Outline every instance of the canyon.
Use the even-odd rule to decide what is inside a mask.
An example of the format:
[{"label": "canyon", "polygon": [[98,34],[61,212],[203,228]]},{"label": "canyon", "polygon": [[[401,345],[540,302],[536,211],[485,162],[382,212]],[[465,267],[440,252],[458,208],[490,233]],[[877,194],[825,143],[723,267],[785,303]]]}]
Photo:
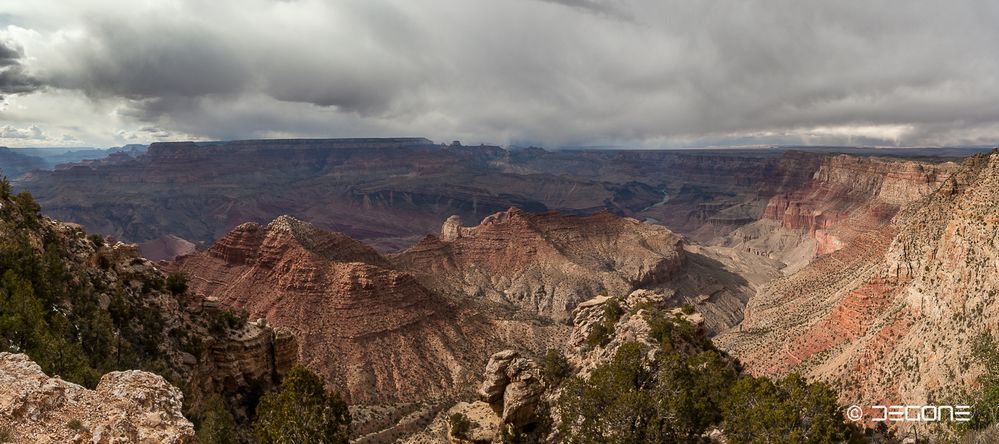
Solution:
[{"label": "canyon", "polygon": [[[253,223],[242,224],[205,251],[183,256],[167,267],[187,274],[192,294],[263,319],[267,324],[291,330],[299,341],[299,360],[322,374],[351,401],[360,404],[406,402],[458,394],[467,389],[476,369],[484,365],[492,349],[506,346],[537,356],[566,342],[573,310],[583,301],[599,295],[628,294],[640,288],[657,291],[663,302],[676,306],[686,303],[700,307],[718,331],[739,321],[726,307],[743,305],[748,295],[747,287],[699,273],[705,265],[688,257],[679,236],[662,227],[604,213],[584,217],[555,213],[529,214],[515,208],[486,217],[478,226],[464,227],[453,217],[442,226],[440,237],[430,236],[406,251],[384,257],[370,247],[341,233],[326,231],[289,216],[282,216],[264,226]],[[706,286],[713,287],[713,298],[696,292]]]},{"label": "canyon", "polygon": [[[681,314],[751,374],[778,377],[794,373],[834,386],[842,404],[927,403],[972,390],[981,368],[969,358],[971,339],[995,326],[997,186],[999,153],[981,154],[964,159],[839,154],[790,150],[670,151],[504,149],[486,146],[437,145],[424,138],[285,140],[152,144],[145,153],[121,153],[48,171],[29,171],[14,183],[36,195],[46,213],[138,245],[116,244],[117,263],[186,274],[189,291],[161,308],[178,329],[194,330],[208,347],[170,353],[175,371],[188,385],[185,402],[199,407],[208,393],[223,393],[236,406],[252,404],[246,387],[269,390],[296,361],[317,372],[352,405],[358,442],[378,442],[391,436],[441,436],[443,416],[460,410],[498,424],[516,416],[492,418],[473,399],[484,369],[511,365],[527,370],[551,349],[565,354],[574,372],[584,375],[625,342],[647,337],[649,328],[636,313],[651,306]],[[630,314],[612,328],[607,348],[586,344],[608,301],[616,297]],[[250,322],[215,335],[201,319],[245,311]],[[252,412],[235,409],[239,421],[249,421]]]},{"label": "canyon", "polygon": [[298,359],[321,374],[354,403],[410,402],[449,394],[469,381],[472,369],[484,363],[481,351],[493,343],[515,345],[539,352],[545,350],[550,341],[557,341],[559,328],[550,322],[508,315],[494,309],[493,317],[481,312],[486,308],[464,306],[425,288],[413,276],[393,269],[388,261],[371,248],[340,233],[325,232],[289,216],[281,216],[265,226],[249,223],[240,225],[205,252],[179,258],[175,267],[188,275],[192,292],[228,307],[246,310],[251,316],[265,319],[267,323],[291,330],[299,340]]},{"label": "canyon", "polygon": [[[590,214],[603,210],[642,220],[658,221],[675,231],[703,241],[758,219],[770,197],[794,191],[810,180],[825,156],[821,153],[756,151],[669,151],[504,149],[493,146],[442,146],[420,138],[391,139],[325,139],[240,141],[209,143],[154,143],[144,152],[118,152],[98,160],[69,164],[52,171],[32,171],[17,179],[14,185],[31,191],[50,217],[79,223],[87,229],[139,244],[164,239],[160,244],[176,244],[176,237],[204,248],[243,222],[266,223],[285,213],[366,242],[382,251],[400,251],[433,232],[452,214],[471,222],[514,206],[530,213],[556,211],[574,214]],[[149,249],[151,259],[170,259],[174,254],[159,247]]]},{"label": "canyon", "polygon": [[[971,343],[980,333],[995,335],[996,253],[998,197],[995,189],[999,152],[969,157],[959,168],[945,166],[954,172],[937,181],[925,175],[915,182],[928,184],[923,193],[900,195],[922,197],[909,200],[882,226],[858,232],[839,250],[822,256],[793,275],[776,280],[751,299],[745,320],[739,328],[715,338],[722,348],[739,357],[751,371],[763,374],[779,374],[795,371],[816,379],[831,381],[840,391],[842,400],[857,404],[924,404],[946,399],[963,400],[979,373],[970,356]],[[878,193],[884,203],[899,202],[896,184]]]}]

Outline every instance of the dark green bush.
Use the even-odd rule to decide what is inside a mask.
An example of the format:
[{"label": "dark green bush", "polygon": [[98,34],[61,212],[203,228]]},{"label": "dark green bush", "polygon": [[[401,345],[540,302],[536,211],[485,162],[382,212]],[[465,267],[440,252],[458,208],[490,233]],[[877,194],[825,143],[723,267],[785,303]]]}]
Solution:
[{"label": "dark green bush", "polygon": [[290,371],[278,392],[266,395],[260,401],[256,409],[257,417],[254,426],[256,437],[261,444],[282,443],[347,443],[349,439],[351,418],[347,406],[338,393],[326,393],[322,378],[301,366],[297,366]]},{"label": "dark green bush", "polygon": [[239,440],[236,431],[236,424],[234,418],[227,408],[225,403],[217,393],[209,399],[204,410],[200,416],[201,421],[197,431],[197,439],[199,444],[238,444]]},{"label": "dark green bush", "polygon": [[549,349],[544,357],[542,365],[542,375],[546,381],[554,386],[558,386],[571,372],[571,368],[565,356],[561,351],[554,349]]},{"label": "dark green bush", "polygon": [[617,298],[611,298],[604,303],[603,308],[603,314],[605,322],[609,323],[612,325],[618,321],[625,312]]},{"label": "dark green bush", "polygon": [[472,425],[471,420],[465,415],[461,413],[455,413],[450,415],[448,419],[451,436],[465,440],[468,436],[468,433],[471,429]]},{"label": "dark green bush", "polygon": [[84,432],[88,429],[82,424],[80,420],[76,419],[71,419],[67,424],[68,428],[77,432]]},{"label": "dark green bush", "polygon": [[176,296],[184,293],[188,290],[187,275],[181,272],[173,272],[168,275],[165,282],[166,288],[170,293]]},{"label": "dark green bush", "polygon": [[613,327],[608,328],[604,323],[599,323],[593,326],[586,339],[586,344],[592,347],[603,346],[609,343],[611,339],[611,335],[613,332]]},{"label": "dark green bush", "polygon": [[97,234],[93,234],[86,237],[92,243],[93,243],[96,248],[101,248],[105,246],[105,240],[103,236]]}]

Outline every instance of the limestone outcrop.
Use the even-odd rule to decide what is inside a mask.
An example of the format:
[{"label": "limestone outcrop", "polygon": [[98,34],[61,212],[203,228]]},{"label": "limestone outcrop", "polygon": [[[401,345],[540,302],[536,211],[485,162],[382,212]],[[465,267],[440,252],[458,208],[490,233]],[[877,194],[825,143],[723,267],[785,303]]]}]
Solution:
[{"label": "limestone outcrop", "polygon": [[0,428],[9,434],[14,443],[57,443],[82,442],[102,444],[121,443],[161,443],[178,444],[195,442],[193,426],[181,413],[183,397],[181,391],[158,375],[140,371],[111,372],[103,376],[94,391],[44,374],[40,367],[23,354],[4,353],[0,353],[0,417]]},{"label": "limestone outcrop", "polygon": [[537,409],[545,388],[538,365],[532,360],[521,357],[519,353],[513,350],[505,350],[491,355],[485,370],[483,382],[479,390],[479,398],[501,412],[500,418],[503,423],[516,427],[522,427],[537,421]]}]

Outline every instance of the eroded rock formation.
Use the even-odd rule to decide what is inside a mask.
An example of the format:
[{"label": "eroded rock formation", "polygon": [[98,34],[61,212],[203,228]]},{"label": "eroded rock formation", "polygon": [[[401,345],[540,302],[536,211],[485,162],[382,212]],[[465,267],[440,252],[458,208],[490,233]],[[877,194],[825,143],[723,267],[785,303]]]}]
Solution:
[{"label": "eroded rock formation", "polygon": [[887,226],[862,234],[841,249],[821,257],[794,275],[773,282],[750,301],[746,318],[739,330],[718,337],[718,343],[740,358],[753,373],[780,374],[795,370],[815,379],[831,381],[840,392],[842,401],[851,403],[920,405],[972,387],[977,373],[969,358],[970,341],[981,332],[996,334],[999,309],[994,297],[999,287],[999,260],[994,246],[999,237],[999,152],[968,158],[957,172],[946,179],[932,194],[903,208]]},{"label": "eroded rock formation", "polygon": [[579,302],[601,293],[626,293],[636,288],[662,283],[674,276],[683,265],[685,257],[681,238],[664,228],[605,213],[582,217],[555,213],[529,214],[517,208],[489,216],[476,227],[462,227],[457,219],[447,219],[440,238],[428,237],[415,246],[390,258],[396,266],[411,273],[427,286],[448,294],[472,295],[506,303],[559,320],[567,320],[572,310]]},{"label": "eroded rock formation", "polygon": [[418,400],[466,389],[476,376],[470,369],[483,365],[487,357],[482,353],[493,344],[517,344],[534,350],[557,338],[560,327],[532,321],[512,319],[502,314],[486,315],[480,307],[463,306],[428,289],[409,274],[397,271],[374,250],[342,234],[326,232],[293,218],[280,217],[268,225],[242,224],[205,252],[182,258],[176,266],[188,274],[193,292],[218,301],[223,306],[247,310],[252,318],[263,317],[270,324],[290,330],[298,339],[300,360],[325,376],[354,403]]},{"label": "eroded rock formation", "polygon": [[887,225],[901,208],[934,192],[958,167],[952,162],[933,163],[899,159],[837,155],[824,158],[809,182],[769,198],[760,220],[739,228],[730,233],[723,244],[737,248],[750,250],[784,262],[787,266],[785,274],[793,274],[816,257],[836,251],[863,236],[876,231]]},{"label": "eroded rock formation", "polygon": [[195,442],[193,425],[181,413],[183,397],[180,389],[171,385],[162,377],[148,372],[136,371],[111,372],[103,376],[94,391],[44,374],[39,366],[25,355],[2,352],[0,358],[0,425],[15,443],[50,443],[91,442],[99,444],[122,443],[159,443],[178,444]]}]

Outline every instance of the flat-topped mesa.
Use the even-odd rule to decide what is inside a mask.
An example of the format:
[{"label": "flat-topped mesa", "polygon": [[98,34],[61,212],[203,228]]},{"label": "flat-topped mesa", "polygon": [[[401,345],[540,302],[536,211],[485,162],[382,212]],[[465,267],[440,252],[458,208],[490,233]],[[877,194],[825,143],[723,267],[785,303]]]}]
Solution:
[{"label": "flat-topped mesa", "polygon": [[410,147],[440,147],[427,138],[412,137],[410,138],[353,138],[331,139],[271,139],[206,142],[156,142],[149,145],[147,155],[156,158],[165,158],[175,156],[186,156],[195,155],[199,152],[239,150],[264,150],[279,149],[283,150],[320,149],[376,149]]},{"label": "flat-topped mesa", "polygon": [[576,216],[553,212],[532,214],[512,208],[486,217],[475,227],[460,227],[460,219],[451,216],[443,225],[440,238],[429,237],[409,249],[389,258],[397,267],[413,274],[428,287],[459,296],[478,295],[497,302],[506,302],[560,320],[568,320],[575,304],[601,293],[626,293],[636,288],[668,280],[683,264],[684,258],[681,238],[663,227],[616,216],[606,211],[589,216]]}]

